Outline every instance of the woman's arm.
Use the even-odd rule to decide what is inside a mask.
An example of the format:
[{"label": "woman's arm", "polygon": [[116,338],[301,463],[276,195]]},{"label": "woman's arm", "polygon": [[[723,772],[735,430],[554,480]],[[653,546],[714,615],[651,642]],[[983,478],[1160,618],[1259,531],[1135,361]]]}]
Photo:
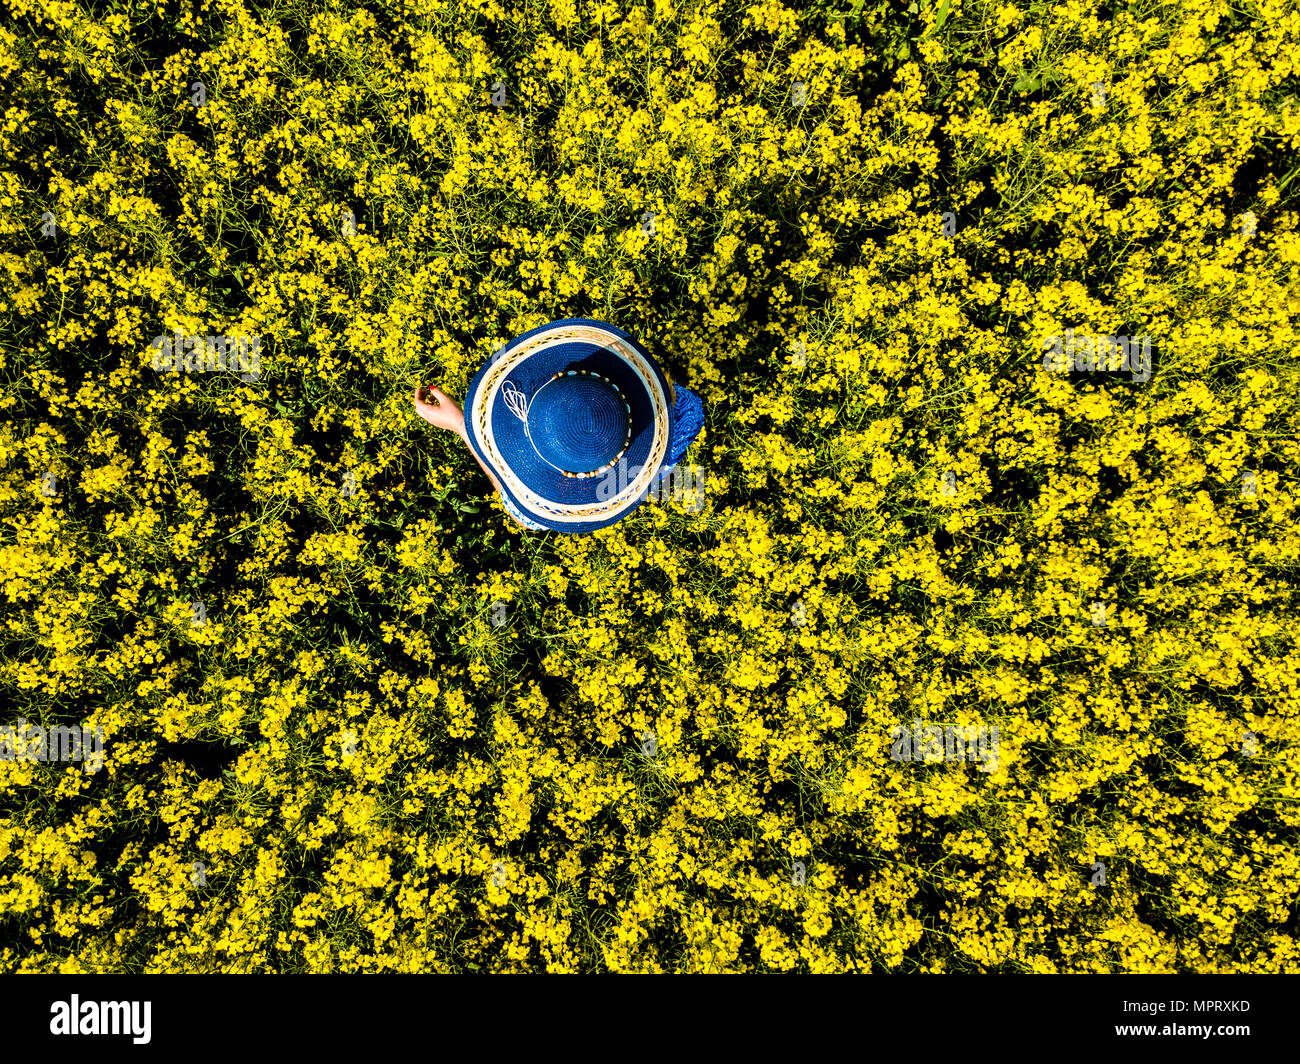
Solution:
[{"label": "woman's arm", "polygon": [[480,466],[489,478],[498,492],[504,499],[504,492],[499,482],[493,473],[484,463],[469,443],[467,435],[462,427],[458,433]]},{"label": "woman's arm", "polygon": [[[445,392],[434,386],[430,386],[426,389],[417,384],[413,401],[418,414],[433,425],[453,432],[461,438],[500,494],[505,497],[500,484],[494,474],[482,461],[469,443],[462,410]],[[433,402],[428,401],[422,397],[422,391],[427,391]]]}]

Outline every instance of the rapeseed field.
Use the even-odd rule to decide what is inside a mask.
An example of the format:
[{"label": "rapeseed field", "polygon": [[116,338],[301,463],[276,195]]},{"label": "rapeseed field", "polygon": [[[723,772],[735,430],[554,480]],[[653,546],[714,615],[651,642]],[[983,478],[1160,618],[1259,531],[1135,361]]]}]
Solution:
[{"label": "rapeseed field", "polygon": [[[1298,409],[1300,402],[1300,12],[1290,0],[879,0],[606,2],[0,0],[0,972],[1299,972],[1300,792]],[[706,425],[686,456],[698,490],[649,503],[590,536],[529,532],[513,522],[469,451],[415,416],[412,386],[433,383],[460,397],[481,363],[522,331],[572,316],[617,324],[704,400]]]}]

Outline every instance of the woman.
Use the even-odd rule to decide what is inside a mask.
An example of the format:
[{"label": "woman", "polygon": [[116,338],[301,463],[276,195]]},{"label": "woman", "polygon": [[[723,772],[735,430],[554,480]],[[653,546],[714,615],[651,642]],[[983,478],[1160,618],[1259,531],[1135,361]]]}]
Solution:
[{"label": "woman", "polygon": [[584,533],[610,526],[639,506],[677,464],[703,426],[703,406],[697,394],[682,386],[674,386],[658,365],[632,337],[616,327],[589,319],[565,319],[530,330],[501,349],[478,370],[468,389],[465,404],[468,415],[441,389],[416,387],[414,403],[418,414],[434,425],[457,433],[467,444],[500,494],[506,509],[517,522],[529,530]]}]

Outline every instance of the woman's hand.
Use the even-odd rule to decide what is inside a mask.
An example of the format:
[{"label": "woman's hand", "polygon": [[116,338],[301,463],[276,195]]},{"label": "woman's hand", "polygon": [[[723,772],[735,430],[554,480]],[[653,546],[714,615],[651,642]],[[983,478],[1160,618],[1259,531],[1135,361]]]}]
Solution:
[{"label": "woman's hand", "polygon": [[[468,447],[469,443],[465,430],[463,410],[444,392],[435,386],[426,387],[417,385],[413,401],[418,414],[435,426],[453,431],[465,441]],[[479,465],[488,476],[499,493],[503,490],[496,477],[483,461],[470,447],[470,449]],[[421,392],[427,392],[433,402],[428,401],[422,396]]]},{"label": "woman's hand", "polygon": [[436,427],[447,429],[463,436],[464,432],[464,418],[462,409],[444,392],[435,386],[426,386],[416,385],[413,401],[417,414]]}]

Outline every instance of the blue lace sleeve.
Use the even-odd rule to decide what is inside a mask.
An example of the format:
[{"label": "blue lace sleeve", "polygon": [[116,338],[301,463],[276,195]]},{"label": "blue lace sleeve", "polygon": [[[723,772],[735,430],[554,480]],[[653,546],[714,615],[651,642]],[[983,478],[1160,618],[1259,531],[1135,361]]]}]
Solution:
[{"label": "blue lace sleeve", "polygon": [[679,384],[674,386],[676,395],[674,427],[663,469],[663,474],[668,473],[684,456],[690,445],[699,434],[703,426],[703,405],[699,395]]},{"label": "blue lace sleeve", "polygon": [[501,495],[501,500],[504,506],[514,519],[526,528],[535,531],[549,531],[546,527],[536,522],[522,514],[512,502],[505,495]]}]

